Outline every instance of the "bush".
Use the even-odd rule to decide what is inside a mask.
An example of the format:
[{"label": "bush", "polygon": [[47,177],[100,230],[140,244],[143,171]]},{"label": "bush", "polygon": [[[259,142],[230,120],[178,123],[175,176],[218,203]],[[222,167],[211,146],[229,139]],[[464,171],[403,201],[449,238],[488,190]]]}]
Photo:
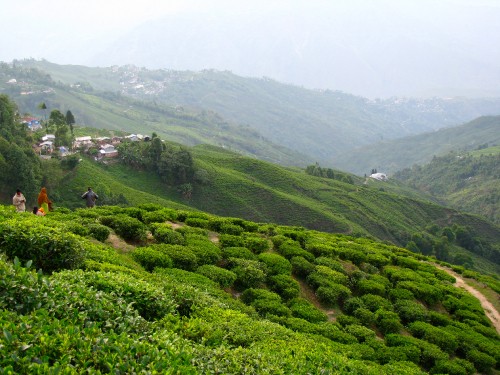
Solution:
[{"label": "bush", "polygon": [[268,277],[268,284],[270,288],[281,296],[285,300],[289,300],[298,296],[300,292],[300,288],[299,283],[290,276],[283,274]]},{"label": "bush", "polygon": [[197,259],[196,255],[187,247],[182,246],[178,245],[160,244],[155,244],[150,246],[151,249],[158,251],[165,254],[169,256],[173,262],[173,267],[189,271],[193,271],[198,267]]},{"label": "bush", "polygon": [[413,336],[423,339],[438,346],[443,350],[449,353],[453,353],[458,347],[458,341],[456,337],[452,334],[447,332],[442,329],[433,326],[427,323],[418,321],[409,325],[409,329]]},{"label": "bush", "polygon": [[344,328],[345,332],[350,333],[348,334],[352,335],[361,343],[368,341],[375,338],[375,332],[365,327],[360,325],[355,324],[353,325],[346,325]]},{"label": "bush", "polygon": [[185,224],[190,226],[192,227],[196,227],[205,229],[209,228],[209,221],[205,219],[194,217],[189,217],[185,219]]},{"label": "bush", "polygon": [[345,286],[340,284],[336,284],[332,283],[327,286],[320,286],[316,291],[316,295],[321,302],[327,305],[334,305],[338,303],[342,303],[345,299],[349,297],[351,293],[350,289]]},{"label": "bush", "polygon": [[262,317],[266,317],[267,315],[271,315],[283,317],[287,317],[291,316],[290,310],[284,305],[280,302],[270,300],[262,299],[257,299],[251,304],[255,309]]},{"label": "bush", "polygon": [[491,356],[478,350],[472,350],[467,353],[467,359],[474,364],[474,366],[479,372],[486,373],[496,366],[496,359]]},{"label": "bush", "polygon": [[173,262],[171,258],[167,254],[149,247],[137,247],[132,253],[132,257],[148,271],[153,271],[155,267],[167,268],[171,268],[173,266]]},{"label": "bush", "polygon": [[260,299],[263,300],[272,301],[281,303],[281,297],[277,294],[268,290],[259,288],[249,288],[242,293],[240,298],[243,302],[247,304],[251,304],[255,301]]},{"label": "bush", "polygon": [[361,307],[357,309],[353,312],[353,316],[358,319],[361,324],[368,327],[372,325],[375,321],[375,314],[369,310]]},{"label": "bush", "polygon": [[95,223],[97,224],[89,224],[87,227],[90,236],[91,236],[101,242],[104,242],[109,237],[110,233],[110,229],[107,227],[103,225],[99,224]]},{"label": "bush", "polygon": [[238,225],[233,224],[229,223],[223,223],[220,227],[219,233],[220,232],[221,233],[238,236],[242,234],[243,232],[243,228]]},{"label": "bush", "polygon": [[293,241],[286,241],[281,244],[278,249],[278,252],[286,258],[290,259],[297,256],[300,256],[311,262],[314,262],[314,255],[305,250],[302,249],[299,244]]},{"label": "bush", "polygon": [[245,247],[252,251],[253,253],[258,254],[259,254],[268,250],[269,248],[269,243],[267,239],[263,238],[253,235],[246,235],[244,241]]},{"label": "bush", "polygon": [[345,273],[345,271],[341,263],[338,261],[332,258],[322,256],[324,257],[319,257],[315,259],[315,264],[325,266],[333,270],[341,273]]},{"label": "bush", "polygon": [[299,256],[296,256],[291,258],[290,262],[292,266],[292,271],[294,275],[305,278],[311,273],[315,270],[315,265],[310,262],[303,257]]},{"label": "bush", "polygon": [[386,290],[384,285],[372,280],[365,279],[358,281],[357,287],[360,294],[371,294],[383,296],[385,295]]},{"label": "bush", "polygon": [[288,260],[280,255],[272,253],[263,253],[258,256],[258,260],[266,265],[268,275],[276,275],[281,274],[290,275],[292,270],[292,266]]},{"label": "bush", "polygon": [[245,247],[245,242],[242,236],[235,236],[227,234],[223,234],[219,236],[219,241],[222,248],[231,247]]},{"label": "bush", "polygon": [[239,258],[243,259],[256,260],[257,256],[252,252],[248,249],[244,247],[228,247],[222,249],[222,254],[223,258],[227,259],[232,258]]},{"label": "bush", "polygon": [[231,287],[234,283],[237,277],[234,272],[212,265],[207,264],[199,267],[196,272],[218,283],[222,288]]},{"label": "bush", "polygon": [[375,319],[378,329],[384,334],[395,333],[399,333],[402,328],[403,328],[400,322],[399,317],[396,313],[389,311],[384,310],[380,309],[375,312]]},{"label": "bush", "polygon": [[312,303],[305,299],[301,298],[295,298],[290,301],[288,305],[291,310],[292,316],[306,320],[309,322],[314,323],[325,322],[328,318],[326,314],[314,306]]},{"label": "bush", "polygon": [[218,263],[221,259],[221,250],[217,246],[207,239],[200,239],[188,238],[188,247],[196,256],[199,265],[210,264],[214,264]]},{"label": "bush", "polygon": [[153,236],[158,243],[170,244],[179,245],[185,245],[185,240],[182,234],[175,231],[168,226],[164,225],[158,225],[153,232]]},{"label": "bush", "polygon": [[406,289],[399,288],[395,288],[390,290],[389,295],[390,298],[393,302],[399,300],[413,300],[414,296],[412,292]]},{"label": "bush", "polygon": [[162,209],[151,211],[147,211],[142,213],[142,219],[146,224],[155,223],[163,223],[167,221],[173,221],[177,219],[177,215],[175,211],[174,210],[162,208]]},{"label": "bush", "polygon": [[83,239],[71,233],[69,233],[62,227],[49,227],[44,225],[34,214],[33,216],[25,219],[18,219],[18,218],[0,222],[0,246],[3,252],[11,259],[18,258],[23,264],[32,259],[33,266],[48,273],[63,269],[71,269],[80,267],[83,263],[86,254]]},{"label": "bush", "polygon": [[344,311],[349,314],[353,314],[355,310],[366,307],[364,301],[359,297],[352,297],[348,299],[347,299],[344,304]]},{"label": "bush", "polygon": [[380,296],[370,294],[366,294],[361,297],[361,298],[366,308],[373,312],[377,311],[380,308],[390,311],[392,310],[392,306],[391,302],[384,298]]},{"label": "bush", "polygon": [[467,375],[467,371],[459,362],[452,360],[442,360],[437,362],[435,366],[431,368],[430,373],[433,374],[437,374],[458,375]]},{"label": "bush", "polygon": [[121,237],[126,240],[139,241],[146,240],[147,228],[141,221],[124,214],[118,214],[113,216],[104,216],[100,218],[100,223],[107,226],[111,228]]},{"label": "bush", "polygon": [[255,287],[264,282],[266,276],[263,270],[262,271],[262,266],[259,262],[250,260],[231,258],[230,260],[233,265],[231,271],[235,273],[237,277],[234,284],[237,288],[241,289],[245,289]]},{"label": "bush", "polygon": [[307,278],[307,281],[310,286],[314,288],[317,288],[321,286],[327,286],[331,284],[340,284],[345,285],[348,281],[348,277],[342,273],[333,270],[325,266],[315,266],[315,271],[310,274]]},{"label": "bush", "polygon": [[407,324],[416,321],[422,321],[426,320],[427,316],[427,309],[419,303],[413,301],[407,300],[399,300],[394,305],[395,310],[398,314],[404,324]]}]

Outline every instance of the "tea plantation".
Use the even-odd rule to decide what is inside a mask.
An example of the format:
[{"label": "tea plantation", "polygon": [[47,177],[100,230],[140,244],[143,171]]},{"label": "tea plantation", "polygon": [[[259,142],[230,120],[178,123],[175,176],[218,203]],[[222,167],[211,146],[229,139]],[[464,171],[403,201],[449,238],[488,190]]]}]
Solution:
[{"label": "tea plantation", "polygon": [[[12,207],[0,205],[0,320],[3,332],[0,336],[0,374],[72,374],[76,373],[153,374],[455,374],[496,373],[500,368],[500,337],[485,314],[478,300],[463,290],[453,286],[454,278],[434,265],[437,260],[397,247],[366,239],[307,230],[303,228],[259,223],[170,208],[155,204],[143,204],[135,207],[100,206],[94,209],[58,209],[44,217],[15,213]],[[471,277],[499,293],[500,280],[453,266],[462,276]]]}]

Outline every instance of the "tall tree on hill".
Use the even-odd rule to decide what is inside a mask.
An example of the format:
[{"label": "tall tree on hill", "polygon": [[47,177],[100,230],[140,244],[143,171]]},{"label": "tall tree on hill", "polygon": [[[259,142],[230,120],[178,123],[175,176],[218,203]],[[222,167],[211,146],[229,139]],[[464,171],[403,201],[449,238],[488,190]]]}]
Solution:
[{"label": "tall tree on hill", "polygon": [[70,129],[66,123],[66,117],[58,110],[56,109],[51,111],[49,122],[49,128],[55,127],[55,146],[59,146],[63,145],[68,146],[70,145],[71,141],[70,137],[68,133]]},{"label": "tall tree on hill", "polygon": [[75,124],[75,120],[74,116],[70,110],[68,110],[65,117],[66,119],[66,124],[69,126],[72,138],[74,136],[74,132],[73,125]]}]

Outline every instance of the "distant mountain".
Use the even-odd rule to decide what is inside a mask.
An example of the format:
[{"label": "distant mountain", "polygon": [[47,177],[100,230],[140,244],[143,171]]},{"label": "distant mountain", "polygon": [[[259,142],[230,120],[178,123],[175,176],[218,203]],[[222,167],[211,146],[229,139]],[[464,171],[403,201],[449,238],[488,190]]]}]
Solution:
[{"label": "distant mountain", "polygon": [[[306,7],[293,6],[288,9],[277,9],[273,12],[247,12],[211,15],[204,13],[181,14],[147,22],[108,44],[87,63],[100,66],[120,65],[124,62],[155,69],[192,70],[214,69],[231,71],[238,75],[256,77],[270,77],[279,81],[301,85],[309,88],[336,89],[372,98],[399,95],[455,95],[500,96],[500,66],[494,62],[497,54],[485,45],[474,45],[470,43],[486,34],[480,30],[468,29],[467,33],[451,32],[445,28],[446,22],[430,22],[410,13],[406,9],[390,6],[394,12],[403,14],[400,19],[387,23],[387,3],[381,6],[367,3],[362,7],[351,7],[356,13],[357,22],[353,23],[350,16],[342,16],[348,6],[316,6],[313,2]],[[492,7],[482,17],[491,20],[498,18],[498,8]],[[373,30],[373,34],[360,34],[360,23],[364,30]],[[478,9],[471,9],[471,16]]]},{"label": "distant mountain", "polygon": [[[132,66],[115,66],[108,68],[93,68],[78,66],[62,66],[43,61],[26,60],[16,62],[8,77],[15,78],[16,70],[35,68],[50,75],[54,80],[72,86],[72,90],[92,89],[92,95],[100,95],[97,90],[111,91],[114,95],[105,95],[108,101],[117,93],[157,105],[166,105],[177,110],[200,111],[213,111],[228,122],[242,125],[275,144],[297,152],[305,156],[295,160],[295,164],[304,165],[304,159],[313,159],[325,165],[345,166],[337,161],[351,154],[356,147],[370,145],[381,140],[392,139],[438,129],[471,120],[483,114],[500,114],[500,99],[467,99],[463,98],[405,99],[397,98],[373,101],[340,92],[309,90],[296,86],[284,84],[268,79],[243,78],[229,72],[207,71],[196,72],[183,71],[149,70]],[[151,116],[144,115],[142,123],[147,127]],[[200,128],[192,128],[191,132],[199,132]],[[160,126],[154,126],[155,131],[159,131]]]},{"label": "distant mountain", "polygon": [[338,156],[333,164],[338,168],[358,174],[368,173],[373,167],[380,172],[393,173],[401,169],[417,164],[423,165],[431,161],[434,156],[439,156],[452,151],[468,151],[480,147],[500,145],[500,116],[485,116],[459,126],[443,129],[414,136],[374,143],[374,144],[358,148],[350,152]]}]

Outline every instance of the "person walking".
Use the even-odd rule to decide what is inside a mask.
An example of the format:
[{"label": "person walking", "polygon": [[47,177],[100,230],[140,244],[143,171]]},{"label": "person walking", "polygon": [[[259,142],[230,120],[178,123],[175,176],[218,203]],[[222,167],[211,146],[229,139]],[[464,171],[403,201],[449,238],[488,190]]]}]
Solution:
[{"label": "person walking", "polygon": [[37,199],[39,207],[44,209],[45,214],[46,213],[50,211],[52,206],[52,201],[49,200],[46,189],[45,187],[42,187]]},{"label": "person walking", "polygon": [[12,200],[13,202],[13,204],[16,208],[16,212],[25,212],[26,208],[25,204],[26,202],[26,200],[23,194],[20,189],[17,189],[15,194]]},{"label": "person walking", "polygon": [[91,187],[88,187],[88,191],[86,192],[82,195],[82,199],[86,199],[86,204],[88,208],[93,208],[95,205],[95,201],[99,198],[97,194],[93,191]]}]

